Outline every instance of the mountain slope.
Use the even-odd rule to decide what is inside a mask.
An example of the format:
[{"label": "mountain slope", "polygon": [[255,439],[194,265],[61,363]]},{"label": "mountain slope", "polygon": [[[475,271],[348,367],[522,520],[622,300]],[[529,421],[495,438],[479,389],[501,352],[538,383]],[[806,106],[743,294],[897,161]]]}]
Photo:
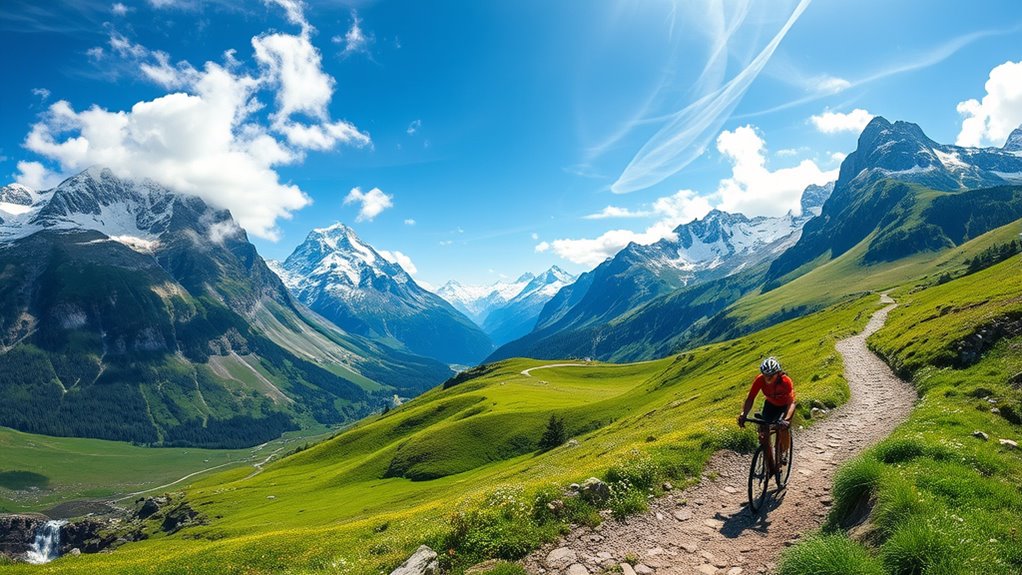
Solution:
[{"label": "mountain slope", "polygon": [[437,295],[423,289],[398,265],[387,261],[373,248],[358,238],[352,229],[340,223],[326,228],[313,230],[286,260],[279,265],[282,279],[296,299],[346,331],[403,347],[410,352],[449,363],[474,364],[485,356],[492,348],[488,337],[468,319]]},{"label": "mountain slope", "polygon": [[564,287],[573,283],[576,278],[558,267],[554,266],[538,276],[527,274],[531,279],[513,298],[487,314],[482,325],[483,330],[489,334],[495,345],[500,345],[525,335],[533,329],[546,303]]},{"label": "mountain slope", "polygon": [[[881,258],[897,257],[899,252],[890,252],[892,248],[903,254],[947,245],[936,231],[925,227],[925,223],[907,228],[905,219],[917,201],[917,190],[924,188],[940,192],[954,192],[1022,183],[1022,156],[1012,149],[1016,141],[1009,139],[1005,149],[986,148],[981,149],[939,144],[928,138],[917,125],[900,121],[893,124],[878,116],[869,123],[859,137],[857,149],[843,160],[835,187],[820,216],[807,224],[799,241],[771,265],[767,279],[771,287],[783,279],[788,280],[811,268],[810,263],[839,257],[877,229],[902,228],[903,237],[888,236],[886,249],[881,237],[872,257]],[[893,248],[894,243],[904,243],[904,248]],[[986,231],[997,225],[983,225]],[[1000,221],[1000,226],[1015,218]],[[899,184],[884,183],[885,179]]]},{"label": "mountain slope", "polygon": [[[422,391],[450,372],[421,358],[410,362],[421,368],[389,373],[378,366],[404,356],[346,335],[333,334],[311,325],[226,211],[213,209],[197,198],[176,194],[154,183],[122,180],[107,170],[91,168],[48,192],[35,194],[36,202],[0,227],[0,329],[0,367],[0,424],[31,432],[92,437],[165,445],[241,446],[264,442],[287,430],[314,424],[334,424],[360,417],[384,401],[369,393],[388,394],[397,388]],[[276,335],[256,326],[277,324]],[[392,377],[373,381],[362,372],[370,373]],[[273,338],[289,337],[288,345],[278,345]]]}]

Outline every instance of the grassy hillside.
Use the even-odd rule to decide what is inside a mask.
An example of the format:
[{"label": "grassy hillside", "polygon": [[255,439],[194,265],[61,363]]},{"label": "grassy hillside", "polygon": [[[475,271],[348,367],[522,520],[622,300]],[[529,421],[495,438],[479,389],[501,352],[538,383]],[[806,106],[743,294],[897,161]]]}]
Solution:
[{"label": "grassy hillside", "polygon": [[[888,439],[841,470],[834,483],[835,502],[825,535],[793,548],[782,565],[782,574],[835,573],[864,573],[1017,574],[1022,572],[1022,531],[1017,520],[1022,514],[1022,450],[999,442],[1002,438],[1022,444],[1022,280],[1022,258],[1016,256],[985,270],[921,290],[906,287],[897,296],[903,305],[891,312],[886,326],[871,338],[870,345],[904,375],[910,377],[923,398],[911,417]],[[986,434],[988,439],[974,437],[976,430]]]},{"label": "grassy hillside", "polygon": [[[874,295],[737,340],[715,344],[653,362],[619,365],[593,363],[552,368],[534,360],[511,360],[478,369],[381,416],[366,420],[347,432],[275,464],[252,478],[244,469],[218,474],[191,487],[186,496],[209,520],[209,524],[127,546],[111,554],[65,558],[31,571],[49,573],[310,573],[342,571],[355,574],[374,574],[394,568],[422,541],[449,550],[444,559],[457,569],[486,556],[515,558],[562,529],[566,521],[599,522],[596,510],[574,500],[563,518],[552,517],[545,504],[558,492],[551,489],[594,475],[607,479],[616,489],[609,507],[619,515],[640,509],[664,477],[680,483],[696,475],[710,454],[721,447],[746,449],[753,445],[752,431],[739,431],[732,421],[763,355],[778,354],[795,380],[805,409],[815,400],[833,406],[848,397],[840,360],[832,344],[862,327],[879,302]],[[572,442],[542,453],[537,446],[552,416],[562,417]],[[11,572],[29,571],[20,565]]]},{"label": "grassy hillside", "polygon": [[711,322],[709,329],[710,337],[750,332],[785,318],[811,312],[867,291],[889,289],[910,281],[933,283],[946,273],[954,277],[963,273],[973,258],[994,246],[998,246],[1017,240],[1022,229],[1022,220],[1017,220],[964,242],[959,246],[938,252],[924,252],[894,261],[867,264],[864,260],[875,234],[869,236],[857,245],[840,256],[768,292],[754,291]]}]

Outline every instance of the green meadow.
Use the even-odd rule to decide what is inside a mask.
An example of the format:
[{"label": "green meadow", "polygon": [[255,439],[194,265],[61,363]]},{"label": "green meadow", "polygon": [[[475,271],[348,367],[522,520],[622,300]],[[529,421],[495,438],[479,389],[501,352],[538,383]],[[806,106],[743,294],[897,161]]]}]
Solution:
[{"label": "green meadow", "polygon": [[[664,478],[680,484],[697,475],[710,454],[719,448],[748,449],[755,442],[750,431],[739,431],[733,421],[761,357],[776,353],[796,379],[805,410],[814,400],[833,407],[847,399],[848,390],[833,342],[861,329],[880,302],[875,294],[735,340],[711,345],[657,361],[633,364],[589,363],[558,367],[542,367],[554,362],[511,360],[490,365],[380,416],[372,417],[331,439],[279,461],[253,477],[247,469],[230,470],[195,482],[185,493],[193,506],[207,517],[209,524],[190,528],[174,536],[157,535],[109,554],[63,558],[42,567],[17,566],[13,572],[72,573],[317,573],[341,570],[351,574],[374,574],[392,569],[424,541],[444,552],[444,561],[456,571],[485,557],[514,559],[563,530],[567,522],[599,522],[596,510],[576,503],[563,518],[550,517],[545,504],[567,484],[598,475],[617,487],[609,506],[617,516],[640,510]],[[543,453],[536,448],[552,415],[563,419],[570,442]]]},{"label": "green meadow", "polygon": [[56,437],[26,433],[0,426],[0,512],[43,511],[63,503],[87,500],[118,498],[167,485],[193,473],[199,475],[172,488],[179,489],[200,477],[203,470],[210,469],[209,474],[236,466],[252,471],[252,464],[261,462],[274,453],[279,457],[296,446],[323,436],[324,430],[312,431],[301,434],[293,432],[262,446],[235,450],[218,450],[187,448],[151,448],[134,446],[128,443],[93,439]]}]

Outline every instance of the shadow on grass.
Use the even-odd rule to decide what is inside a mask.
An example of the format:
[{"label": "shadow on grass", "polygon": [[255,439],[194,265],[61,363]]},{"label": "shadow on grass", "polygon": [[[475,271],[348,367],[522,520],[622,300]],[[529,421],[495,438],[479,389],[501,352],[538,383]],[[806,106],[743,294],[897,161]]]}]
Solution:
[{"label": "shadow on grass", "polygon": [[0,471],[0,486],[12,490],[26,490],[30,488],[45,488],[49,483],[49,477],[44,475],[27,471],[13,470],[11,471]]}]

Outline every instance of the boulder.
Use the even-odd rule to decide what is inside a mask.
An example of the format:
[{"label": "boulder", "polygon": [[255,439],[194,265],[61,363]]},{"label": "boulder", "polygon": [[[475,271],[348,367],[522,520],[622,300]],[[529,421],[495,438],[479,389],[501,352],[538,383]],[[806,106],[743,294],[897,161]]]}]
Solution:
[{"label": "boulder", "polygon": [[595,505],[601,505],[609,499],[611,494],[610,485],[595,477],[591,477],[585,480],[581,486],[580,491],[581,497],[586,501]]},{"label": "boulder", "polygon": [[1007,439],[1000,439],[999,442],[1000,445],[1012,448],[1018,449],[1019,447],[1017,442],[1013,440]]},{"label": "boulder", "polygon": [[157,497],[147,497],[142,501],[142,505],[135,514],[138,519],[145,519],[153,515],[169,503],[169,498],[164,496]]},{"label": "boulder", "polygon": [[34,514],[2,514],[0,518],[0,554],[12,557],[19,556],[26,552],[34,541],[36,530],[48,520],[46,516]]},{"label": "boulder", "polygon": [[545,562],[546,566],[550,569],[561,569],[577,562],[578,558],[577,553],[569,547],[562,547],[552,550],[547,556]]},{"label": "boulder", "polygon": [[588,569],[584,566],[580,564],[576,563],[569,566],[566,572],[566,575],[590,575]]},{"label": "boulder", "polygon": [[979,439],[983,441],[987,441],[989,438],[988,434],[982,431],[977,430],[973,432],[972,436]]},{"label": "boulder", "polygon": [[399,567],[392,571],[390,575],[439,575],[439,565],[437,559],[437,553],[427,546],[422,545],[403,563]]}]

